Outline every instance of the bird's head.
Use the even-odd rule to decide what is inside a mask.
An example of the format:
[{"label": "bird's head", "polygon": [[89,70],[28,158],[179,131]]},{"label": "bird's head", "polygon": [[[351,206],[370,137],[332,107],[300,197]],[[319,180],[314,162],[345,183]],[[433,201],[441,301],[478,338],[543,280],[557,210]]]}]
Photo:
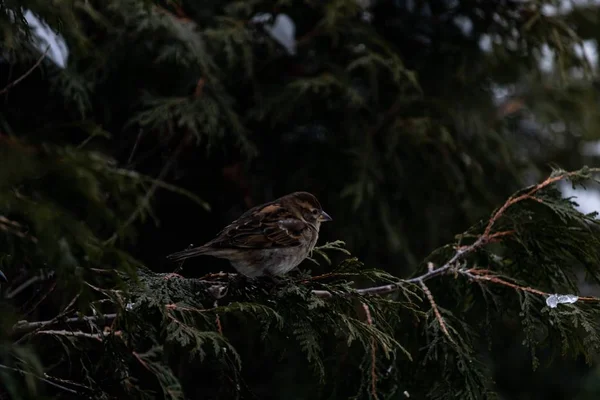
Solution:
[{"label": "bird's head", "polygon": [[283,199],[286,207],[292,210],[298,216],[310,224],[318,228],[322,222],[332,221],[332,218],[322,209],[321,205],[315,196],[307,192],[295,192],[288,195]]}]

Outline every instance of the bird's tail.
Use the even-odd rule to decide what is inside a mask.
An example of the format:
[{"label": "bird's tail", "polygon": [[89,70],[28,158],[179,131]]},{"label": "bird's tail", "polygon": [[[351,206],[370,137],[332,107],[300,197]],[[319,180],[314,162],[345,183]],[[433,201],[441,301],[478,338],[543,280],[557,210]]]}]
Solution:
[{"label": "bird's tail", "polygon": [[167,259],[174,262],[180,261],[201,255],[206,253],[207,249],[204,247],[197,247],[195,248],[191,248],[178,252],[168,255]]}]

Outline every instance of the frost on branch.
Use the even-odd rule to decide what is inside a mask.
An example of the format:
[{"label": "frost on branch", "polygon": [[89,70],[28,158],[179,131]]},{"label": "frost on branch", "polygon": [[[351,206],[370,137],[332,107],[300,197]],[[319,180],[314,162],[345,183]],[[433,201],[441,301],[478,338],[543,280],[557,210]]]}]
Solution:
[{"label": "frost on branch", "polygon": [[572,304],[576,302],[579,298],[578,296],[572,295],[571,294],[567,295],[561,295],[553,294],[548,297],[547,296],[546,302],[547,306],[551,308],[555,308],[560,304]]}]

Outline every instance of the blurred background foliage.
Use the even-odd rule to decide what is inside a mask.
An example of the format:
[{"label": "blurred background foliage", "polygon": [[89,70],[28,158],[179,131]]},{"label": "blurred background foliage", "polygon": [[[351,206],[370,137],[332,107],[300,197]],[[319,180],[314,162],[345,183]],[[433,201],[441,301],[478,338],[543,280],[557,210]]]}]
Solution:
[{"label": "blurred background foliage", "polygon": [[[141,263],[160,273],[174,270],[164,259],[167,254],[207,240],[245,209],[295,190],[308,190],[318,197],[335,222],[323,228],[322,241],[341,239],[359,260],[398,276],[409,276],[429,253],[486,216],[514,191],[547,176],[553,163],[569,170],[597,163],[596,141],[600,140],[597,75],[600,4],[594,1],[438,0],[225,1],[75,0],[5,0],[0,5],[0,266],[11,282],[2,286],[7,328],[20,318],[44,320],[75,306],[86,312],[98,300],[89,284],[108,285],[105,269],[117,269],[128,275]],[[516,326],[506,324],[488,361],[500,391],[506,399],[596,398],[600,385],[599,373],[575,360],[532,372]],[[212,260],[187,263],[183,273],[188,277],[231,268],[227,264]],[[322,273],[327,268],[304,264]],[[63,278],[79,277],[79,285]]]}]

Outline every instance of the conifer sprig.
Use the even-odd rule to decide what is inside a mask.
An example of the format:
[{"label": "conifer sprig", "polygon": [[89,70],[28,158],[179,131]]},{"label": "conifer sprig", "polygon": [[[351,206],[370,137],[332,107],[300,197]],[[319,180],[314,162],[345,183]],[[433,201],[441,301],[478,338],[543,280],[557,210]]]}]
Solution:
[{"label": "conifer sprig", "polygon": [[[165,351],[165,344],[196,354],[200,363],[219,361],[226,370],[241,372],[244,349],[227,339],[233,322],[253,319],[260,324],[263,337],[284,336],[297,342],[314,372],[324,382],[329,370],[328,362],[323,358],[322,345],[333,338],[345,339],[349,350],[354,342],[360,343],[369,372],[363,389],[373,398],[378,398],[378,388],[387,381],[380,364],[401,363],[397,350],[409,359],[424,357],[405,348],[396,331],[399,327],[386,323],[386,315],[398,313],[427,321],[423,327],[427,339],[425,359],[437,359],[439,351],[457,359],[466,366],[461,372],[471,397],[485,375],[478,363],[469,364],[474,339],[466,323],[447,309],[440,288],[461,277],[481,288],[482,293],[495,296],[495,286],[514,290],[520,298],[528,334],[535,335],[537,323],[553,327],[562,338],[565,348],[575,349],[590,357],[589,352],[600,348],[600,340],[595,334],[597,312],[582,305],[600,300],[593,296],[571,297],[557,306],[567,310],[574,323],[585,327],[579,335],[569,332],[570,327],[558,318],[552,304],[540,311],[536,305],[558,291],[539,288],[510,275],[496,264],[481,267],[481,257],[492,259],[491,246],[505,258],[510,257],[510,248],[519,244],[524,236],[536,241],[535,225],[521,226],[518,216],[527,211],[532,218],[548,219],[547,209],[561,217],[551,221],[556,229],[572,230],[577,226],[586,229],[590,235],[597,236],[596,220],[577,211],[573,202],[566,203],[551,186],[566,178],[579,185],[599,170],[585,168],[575,172],[557,171],[541,183],[517,192],[492,214],[488,221],[460,236],[452,257],[438,267],[429,260],[426,271],[414,277],[400,279],[376,270],[370,271],[351,257],[336,271],[321,276],[291,280],[281,287],[268,289],[262,281],[240,285],[235,274],[222,273],[210,274],[198,279],[140,270],[140,281],[130,280],[128,304],[118,306],[118,313],[81,317],[57,318],[50,321],[22,322],[12,328],[16,338],[31,332],[36,337],[47,336],[66,341],[65,346],[83,339],[105,345],[107,341],[126,347],[134,354],[141,354],[147,340],[154,344],[151,354],[158,355]],[[176,381],[163,381],[166,365],[151,356],[143,362],[161,383],[164,394],[171,393]],[[369,287],[356,287],[355,279],[377,280],[382,278],[393,283]],[[339,251],[340,242],[321,246],[320,251]],[[359,300],[361,315],[353,316],[354,299]],[[527,342],[535,353],[536,340],[532,337]],[[139,328],[152,335],[140,335]],[[587,257],[600,257],[597,251]],[[565,284],[557,281],[556,289]],[[473,243],[463,244],[468,237]],[[453,276],[452,281],[443,278]]]}]

